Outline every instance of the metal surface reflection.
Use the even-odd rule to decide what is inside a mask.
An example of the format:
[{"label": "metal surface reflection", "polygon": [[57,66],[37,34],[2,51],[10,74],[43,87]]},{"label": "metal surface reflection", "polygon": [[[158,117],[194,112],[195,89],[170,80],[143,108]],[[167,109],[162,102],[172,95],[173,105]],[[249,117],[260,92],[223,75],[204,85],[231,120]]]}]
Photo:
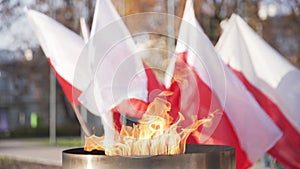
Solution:
[{"label": "metal surface reflection", "polygon": [[84,152],[82,148],[72,149],[67,150],[63,151],[63,169],[130,169],[200,169],[235,169],[235,151],[233,147],[226,146],[208,145],[187,145],[186,153],[184,154],[168,156],[142,156],[138,157],[130,156],[105,156],[104,152],[98,151],[89,152]]}]

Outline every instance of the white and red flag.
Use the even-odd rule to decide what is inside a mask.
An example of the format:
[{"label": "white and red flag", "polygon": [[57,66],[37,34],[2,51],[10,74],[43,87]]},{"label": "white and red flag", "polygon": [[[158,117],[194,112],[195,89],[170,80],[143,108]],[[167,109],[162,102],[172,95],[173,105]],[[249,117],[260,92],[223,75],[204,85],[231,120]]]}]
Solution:
[{"label": "white and red flag", "polygon": [[[224,64],[215,51],[213,46],[205,34],[195,18],[193,4],[193,0],[187,0],[177,42],[175,64],[169,66],[167,77],[173,76],[173,78],[166,78],[166,85],[178,82],[181,91],[180,102],[180,112],[190,114],[196,109],[192,107],[197,106],[198,118],[204,117],[215,110],[223,112],[219,125],[214,126],[215,130],[206,132],[206,127],[199,128],[199,134],[194,134],[188,139],[188,143],[196,143],[213,144],[230,145],[236,147],[236,165],[238,169],[248,168],[254,163],[277,142],[282,135],[280,130],[264,112],[242,83],[226,65]],[[188,83],[188,87],[184,86]]]},{"label": "white and red flag", "polygon": [[85,89],[79,98],[80,102],[89,110],[102,118],[105,134],[105,144],[113,144],[114,128],[114,123],[111,111],[116,106],[125,107],[126,110],[132,108],[131,100],[138,109],[140,108],[139,103],[143,106],[145,101],[147,101],[147,80],[143,65],[140,57],[138,57],[137,49],[129,31],[110,0],[98,0],[96,3],[94,18],[92,27],[90,40],[85,49],[83,50],[81,60],[83,61],[88,60],[91,66],[91,71],[93,75],[90,83],[86,90]]},{"label": "white and red flag", "polygon": [[[87,85],[84,83],[79,83],[75,86],[73,82],[75,76],[75,72],[77,61],[84,46],[84,42],[82,38],[78,35],[64,26],[53,19],[41,13],[34,10],[26,9],[26,13],[29,20],[33,29],[48,60],[64,92],[70,103],[77,105],[80,105],[77,99],[81,92]],[[84,76],[82,76],[82,82],[86,81]]]},{"label": "white and red flag", "polygon": [[290,168],[300,168],[300,106],[299,102],[300,94],[300,71],[289,63],[289,62],[269,45],[247,25],[245,21],[237,15],[233,14],[225,28],[216,46],[216,48],[223,60],[235,73],[264,110],[272,119],[282,131],[283,135],[279,141],[273,146],[269,153],[284,165]]},{"label": "white and red flag", "polygon": [[115,106],[123,100],[129,98],[138,98],[145,101],[147,100],[147,81],[141,58],[138,58],[136,54],[137,50],[134,42],[126,26],[110,0],[98,0],[96,4],[94,17],[91,34],[90,41],[87,45],[82,54],[87,56],[92,63],[92,72],[94,72],[91,83],[88,88],[84,91],[80,97],[80,101],[89,109],[99,113],[98,115],[105,113]]}]

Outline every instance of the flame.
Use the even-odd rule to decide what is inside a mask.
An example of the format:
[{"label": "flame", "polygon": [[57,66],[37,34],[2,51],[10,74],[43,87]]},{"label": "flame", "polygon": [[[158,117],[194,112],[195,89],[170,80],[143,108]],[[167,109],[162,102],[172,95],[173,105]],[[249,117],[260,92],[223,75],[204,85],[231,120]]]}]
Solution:
[{"label": "flame", "polygon": [[[184,121],[184,117],[179,111],[179,118],[175,123],[173,118],[168,113],[171,108],[171,104],[166,100],[159,97],[156,97],[148,106],[146,111],[140,120],[138,124],[134,124],[132,127],[123,125],[120,132],[115,131],[118,135],[117,139],[118,139],[114,145],[105,147],[103,144],[104,136],[98,137],[94,135],[90,137],[86,138],[85,146],[84,147],[85,151],[100,150],[105,151],[105,154],[109,156],[129,156],[152,155],[166,155],[181,154],[185,152],[185,147],[186,141],[189,135],[194,132],[198,133],[197,128],[202,125],[209,126],[213,119],[213,114],[210,113],[207,118],[197,120],[195,116],[194,121],[190,126],[184,128],[180,127],[180,122]],[[167,92],[163,92],[158,96],[168,96],[173,93]]]}]

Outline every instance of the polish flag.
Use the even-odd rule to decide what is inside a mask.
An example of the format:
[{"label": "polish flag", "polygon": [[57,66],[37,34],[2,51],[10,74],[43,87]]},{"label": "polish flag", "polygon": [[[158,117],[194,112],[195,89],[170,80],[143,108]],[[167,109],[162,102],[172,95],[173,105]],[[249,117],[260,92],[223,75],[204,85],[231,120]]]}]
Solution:
[{"label": "polish flag", "polygon": [[300,71],[293,66],[269,45],[248,26],[246,22],[241,19],[238,15],[233,14],[225,28],[216,46],[216,48],[223,60],[235,73],[255,98],[259,104],[272,119],[282,131],[283,135],[279,141],[270,149],[269,153],[281,163],[290,168],[300,168],[300,106],[299,102],[300,94]]},{"label": "polish flag", "polygon": [[87,45],[82,54],[86,56],[93,62],[92,69],[93,75],[92,80],[87,89],[80,95],[80,102],[93,112],[98,112],[99,115],[108,111],[123,100],[129,98],[138,98],[147,102],[147,79],[141,59],[138,55],[138,51],[129,31],[110,0],[98,0],[96,4],[94,17],[91,34],[90,41]]},{"label": "polish flag", "polygon": [[[90,111],[101,117],[104,127],[105,137],[104,144],[113,144],[114,126],[111,110],[122,103],[124,106],[119,107],[127,109],[132,108],[132,104],[127,104],[133,102],[140,105],[138,107],[145,105],[143,103],[147,101],[147,79],[141,59],[138,53],[138,51],[129,31],[110,0],[98,0],[96,3],[94,18],[92,27],[90,40],[86,47],[83,51],[81,56],[87,56],[80,59],[86,59],[90,63],[92,75],[90,83],[86,90],[83,91],[79,98],[80,102]],[[130,106],[129,108],[125,106]]]},{"label": "polish flag", "polygon": [[[223,62],[216,53],[213,46],[205,34],[195,18],[193,4],[193,0],[187,0],[177,42],[176,51],[177,55],[167,70],[166,85],[171,84],[175,82],[179,83],[181,92],[180,101],[181,103],[180,108],[182,113],[190,115],[196,110],[198,114],[198,118],[207,117],[210,112],[221,111],[223,115],[218,119],[220,124],[213,126],[199,128],[199,133],[193,135],[188,139],[188,143],[229,145],[235,147],[236,151],[236,168],[241,169],[248,168],[254,163],[277,142],[282,135],[280,130],[264,112],[242,83],[234,74]],[[188,83],[188,87],[184,86]]]},{"label": "polish flag", "polygon": [[[84,46],[84,42],[82,38],[78,35],[64,26],[53,19],[41,13],[34,10],[26,9],[26,13],[29,20],[33,29],[48,60],[50,65],[56,76],[66,96],[71,104],[79,105],[78,98],[81,92],[87,85],[83,83],[79,83],[75,86],[73,82],[75,76],[75,72],[77,61]],[[85,76],[82,76],[82,81],[85,81]]]}]

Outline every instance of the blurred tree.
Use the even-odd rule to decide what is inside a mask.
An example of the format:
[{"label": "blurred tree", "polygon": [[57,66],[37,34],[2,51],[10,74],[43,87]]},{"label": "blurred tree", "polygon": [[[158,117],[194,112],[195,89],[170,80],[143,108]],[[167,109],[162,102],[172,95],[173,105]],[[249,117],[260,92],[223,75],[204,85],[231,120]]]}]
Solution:
[{"label": "blurred tree", "polygon": [[[300,1],[296,0],[286,1],[276,0],[277,5],[282,8],[289,12],[288,14],[281,14],[276,16],[270,17],[262,21],[263,29],[263,38],[272,46],[279,51],[282,55],[286,57],[295,65],[300,69],[300,45],[299,47],[300,41]],[[280,9],[279,10],[280,13]]]}]

